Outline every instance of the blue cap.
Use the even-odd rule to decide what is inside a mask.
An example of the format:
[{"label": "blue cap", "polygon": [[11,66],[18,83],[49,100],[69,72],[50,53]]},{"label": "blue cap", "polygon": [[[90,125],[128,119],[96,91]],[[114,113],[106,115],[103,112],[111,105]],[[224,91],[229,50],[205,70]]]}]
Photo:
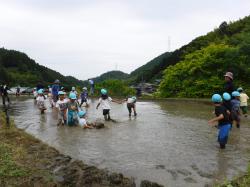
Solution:
[{"label": "blue cap", "polygon": [[79,111],[78,113],[79,117],[83,117],[86,113],[85,111]]},{"label": "blue cap", "polygon": [[76,94],[74,93],[70,93],[69,98],[72,99],[77,99]]},{"label": "blue cap", "polygon": [[217,103],[223,102],[222,101],[222,97],[218,94],[214,94],[212,97],[212,102]]},{"label": "blue cap", "polygon": [[107,94],[107,90],[105,89],[101,89],[101,94],[106,95]]},{"label": "blue cap", "polygon": [[231,95],[229,93],[225,92],[224,94],[223,92],[223,98],[225,101],[229,101],[231,99]]},{"label": "blue cap", "polygon": [[235,92],[232,92],[232,96],[235,97],[241,96],[239,95],[241,94],[237,91],[233,91]]}]

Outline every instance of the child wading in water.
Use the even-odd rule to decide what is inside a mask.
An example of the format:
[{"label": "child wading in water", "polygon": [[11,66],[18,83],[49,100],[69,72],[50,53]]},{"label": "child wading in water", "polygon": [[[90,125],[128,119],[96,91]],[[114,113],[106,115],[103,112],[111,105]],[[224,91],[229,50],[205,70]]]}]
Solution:
[{"label": "child wading in water", "polygon": [[97,104],[96,109],[98,109],[100,105],[102,106],[104,119],[107,120],[105,121],[111,120],[110,113],[111,108],[110,103],[113,102],[118,103],[116,104],[121,104],[121,103],[115,100],[111,100],[113,99],[107,95],[107,90],[105,89],[101,89],[101,97],[99,99],[98,106]]},{"label": "child wading in water", "polygon": [[37,91],[38,95],[36,98],[37,104],[39,109],[40,109],[42,115],[44,112],[47,108],[45,106],[45,100],[46,98],[43,93],[43,89],[41,89]]},{"label": "child wading in water", "polygon": [[59,126],[61,124],[63,125],[67,123],[67,117],[66,115],[67,111],[68,99],[65,99],[65,92],[61,91],[58,92],[59,98],[59,99],[56,103],[56,108],[57,108],[59,112],[58,123],[57,125]]},{"label": "child wading in water", "polygon": [[70,100],[67,105],[68,112],[67,123],[70,126],[77,125],[78,123],[78,104],[76,100],[77,99],[76,94],[72,93],[71,92],[69,96]]},{"label": "child wading in water", "polygon": [[248,104],[247,102],[249,98],[247,94],[243,92],[243,90],[241,87],[236,90],[240,93],[240,107],[244,116],[247,117],[247,110]]},{"label": "child wading in water", "polygon": [[131,97],[129,97],[124,100],[127,102],[127,108],[129,112],[129,117],[131,117],[132,110],[133,108],[134,116],[137,116],[136,107],[136,100],[137,100],[135,96]]},{"label": "child wading in water", "polygon": [[232,108],[231,113],[231,117],[234,125],[235,123],[236,125],[237,126],[235,127],[240,128],[240,93],[238,91],[234,91],[233,93],[232,91],[232,95],[233,99],[231,101]]},{"label": "child wading in water", "polygon": [[84,102],[85,104],[85,106],[88,107],[88,101],[87,103],[88,97],[88,92],[86,86],[85,88],[84,86],[83,91],[80,96],[81,97],[81,101],[80,108],[83,104]]},{"label": "child wading in water", "polygon": [[218,127],[219,131],[218,136],[218,140],[221,149],[225,149],[227,142],[229,134],[229,132],[231,128],[231,126],[228,113],[227,114],[227,110],[222,104],[222,99],[220,95],[218,94],[214,94],[212,97],[212,102],[214,103],[215,109],[215,113],[216,117],[208,121],[208,123],[212,125],[213,124],[216,122],[218,122]]}]

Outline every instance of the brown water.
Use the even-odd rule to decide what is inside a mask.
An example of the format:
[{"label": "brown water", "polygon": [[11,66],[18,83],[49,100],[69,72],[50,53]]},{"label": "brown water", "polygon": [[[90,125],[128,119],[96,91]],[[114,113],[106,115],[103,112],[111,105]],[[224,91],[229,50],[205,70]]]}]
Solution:
[{"label": "brown water", "polygon": [[[129,119],[127,110],[125,105],[112,104],[111,115],[118,123],[109,122],[105,124],[107,128],[99,130],[93,129],[84,130],[78,127],[57,127],[57,112],[49,108],[44,116],[40,114],[32,99],[24,98],[19,98],[14,100],[11,106],[11,112],[15,119],[16,125],[20,128],[25,130],[43,141],[56,148],[63,153],[84,161],[86,163],[102,168],[106,168],[111,171],[121,172],[127,176],[134,176],[138,184],[143,179],[150,180],[168,186],[187,186],[198,187],[224,180],[226,178],[230,179],[234,176],[246,171],[248,161],[250,160],[250,128],[249,119],[243,119],[241,129],[233,128],[226,150],[220,150],[216,141],[217,129],[209,126],[207,122],[212,116],[213,106],[199,102],[177,101],[164,101],[154,102],[146,101],[137,103],[138,114],[137,118],[133,117]],[[95,109],[96,103],[94,100],[88,110],[87,118],[91,121],[98,119],[102,119],[102,111]]]}]

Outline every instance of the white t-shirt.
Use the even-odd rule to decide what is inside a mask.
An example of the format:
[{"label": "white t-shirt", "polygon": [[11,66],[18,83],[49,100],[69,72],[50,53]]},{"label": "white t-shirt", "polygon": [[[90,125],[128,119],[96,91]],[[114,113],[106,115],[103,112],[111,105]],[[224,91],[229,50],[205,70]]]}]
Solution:
[{"label": "white t-shirt", "polygon": [[248,94],[242,93],[240,95],[240,106],[247,106],[247,100],[250,98],[246,95]]},{"label": "white t-shirt", "polygon": [[83,127],[87,125],[87,121],[83,118],[79,118],[79,126]]},{"label": "white t-shirt", "polygon": [[128,98],[127,101],[127,103],[132,104],[130,103],[135,103],[135,100],[131,98]]},{"label": "white t-shirt", "polygon": [[59,110],[63,111],[61,110],[66,110],[67,108],[68,99],[60,100],[60,99],[56,102],[56,106]]},{"label": "white t-shirt", "polygon": [[105,99],[99,98],[99,102],[103,110],[104,109],[111,109],[110,103],[112,100],[111,96],[110,98],[109,96],[108,98],[104,100]]},{"label": "white t-shirt", "polygon": [[45,101],[44,96],[40,96],[38,95],[36,99],[36,101],[40,102],[44,102]]}]

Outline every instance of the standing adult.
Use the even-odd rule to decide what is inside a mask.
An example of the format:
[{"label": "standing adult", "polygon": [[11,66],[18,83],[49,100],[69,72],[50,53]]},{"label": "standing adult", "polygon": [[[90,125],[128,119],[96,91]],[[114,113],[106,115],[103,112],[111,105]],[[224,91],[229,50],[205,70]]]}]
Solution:
[{"label": "standing adult", "polygon": [[10,104],[10,100],[8,96],[8,91],[12,91],[7,87],[9,86],[6,85],[2,86],[1,87],[1,93],[3,105],[5,105],[6,98],[8,102],[8,104]]},{"label": "standing adult", "polygon": [[16,96],[20,96],[20,87],[19,85],[16,89]]},{"label": "standing adult", "polygon": [[225,76],[224,74],[225,79],[225,83],[224,92],[226,92],[230,94],[234,91],[235,91],[235,89],[233,83],[233,73],[231,72],[226,72]]},{"label": "standing adult", "polygon": [[60,90],[60,85],[59,87],[60,81],[58,80],[59,79],[55,80],[54,84],[52,86],[52,94],[53,102],[53,106],[55,106],[55,105],[58,100],[58,93]]},{"label": "standing adult", "polygon": [[94,84],[94,80],[90,79],[88,79],[90,86],[90,94],[93,95],[94,95],[94,89],[95,85]]}]

